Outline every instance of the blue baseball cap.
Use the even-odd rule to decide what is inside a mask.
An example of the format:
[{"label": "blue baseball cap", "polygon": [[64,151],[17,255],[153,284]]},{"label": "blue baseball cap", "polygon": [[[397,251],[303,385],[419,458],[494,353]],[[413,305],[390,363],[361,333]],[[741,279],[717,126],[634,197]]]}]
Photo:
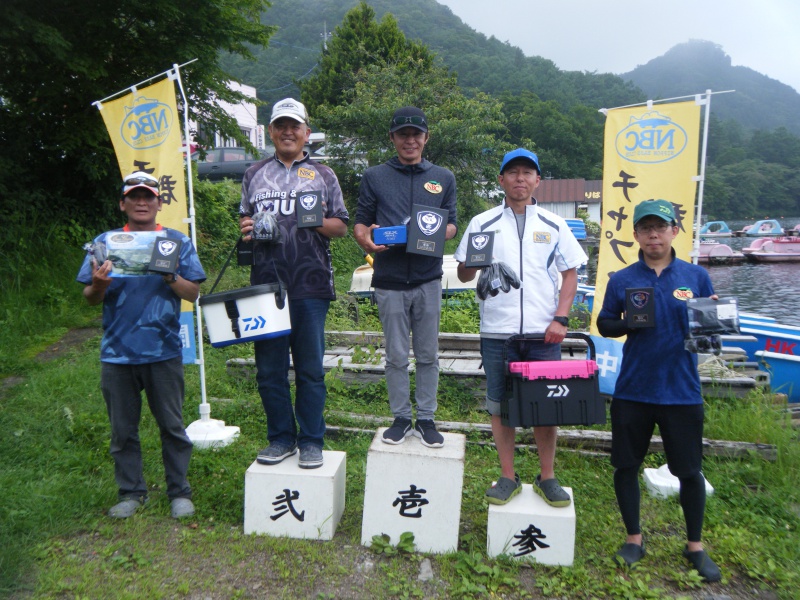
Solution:
[{"label": "blue baseball cap", "polygon": [[640,202],[634,209],[633,222],[634,227],[642,218],[649,216],[656,216],[668,222],[676,222],[676,217],[672,203],[666,200],[660,199],[651,199]]},{"label": "blue baseball cap", "polygon": [[519,148],[509,152],[504,155],[500,168],[500,174],[502,175],[509,163],[518,159],[523,159],[533,163],[537,171],[541,176],[541,171],[538,158],[536,154],[524,148]]}]

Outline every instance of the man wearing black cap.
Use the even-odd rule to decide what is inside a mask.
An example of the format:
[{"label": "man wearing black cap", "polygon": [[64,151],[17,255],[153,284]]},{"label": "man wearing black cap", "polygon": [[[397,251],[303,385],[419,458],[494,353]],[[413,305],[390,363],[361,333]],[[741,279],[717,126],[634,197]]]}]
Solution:
[{"label": "man wearing black cap", "polygon": [[[404,107],[396,110],[391,120],[389,137],[398,154],[384,164],[366,169],[361,182],[354,232],[355,239],[366,253],[375,253],[372,281],[386,344],[386,376],[390,407],[395,418],[392,426],[385,431],[382,440],[390,444],[401,444],[408,435],[416,435],[427,447],[442,447],[445,438],[435,428],[434,415],[436,410],[439,372],[438,355],[438,335],[441,305],[442,258],[408,253],[404,246],[375,245],[371,236],[374,228],[406,224],[411,217],[413,204],[448,210],[445,239],[452,239],[456,233],[456,185],[454,175],[448,170],[433,164],[421,156],[429,137],[427,120],[423,111],[415,107]],[[413,428],[408,369],[410,332],[412,336],[415,361],[417,419]]]},{"label": "man wearing black cap", "polygon": [[146,273],[125,277],[101,251],[87,256],[76,279],[84,285],[83,294],[90,305],[103,304],[103,336],[100,349],[101,371],[101,389],[107,408],[111,429],[110,452],[114,460],[119,501],[109,511],[109,517],[129,518],[147,503],[148,488],[143,475],[139,430],[143,390],[160,431],[167,495],[170,500],[172,518],[182,518],[194,515],[192,491],[186,477],[193,448],[183,424],[184,381],[180,316],[181,299],[192,302],[197,298],[200,284],[206,277],[191,240],[179,231],[162,227],[156,220],[162,205],[157,177],[145,172],[135,172],[124,178],[119,208],[128,220],[124,228],[103,233],[94,240],[94,249],[116,243],[127,246],[138,236],[159,240],[163,238],[182,242],[176,273],[162,276]]},{"label": "man wearing black cap", "polygon": [[[618,559],[630,566],[646,556],[640,525],[640,493],[638,473],[647,451],[655,425],[659,426],[670,472],[680,480],[679,500],[685,517],[687,541],[683,554],[704,580],[712,582],[721,580],[720,570],[703,549],[701,534],[704,517],[706,491],[702,467],[702,444],[704,412],[696,355],[686,350],[684,343],[689,327],[686,300],[693,297],[716,297],[707,270],[677,258],[671,244],[679,232],[672,203],[666,200],[646,200],[635,206],[633,218],[634,236],[640,247],[638,262],[614,273],[609,279],[597,323],[598,331],[605,337],[627,336],[623,350],[623,358],[611,405],[612,442],[611,462],[614,467],[614,488],[627,535],[626,542],[617,553]],[[628,293],[650,287],[655,307],[654,327],[629,329],[625,316]]]},{"label": "man wearing black cap", "polygon": [[[469,233],[495,231],[492,262],[504,263],[516,273],[520,283],[518,288],[488,296],[481,303],[481,354],[487,381],[486,406],[491,416],[492,431],[503,475],[486,492],[487,502],[504,505],[521,491],[522,483],[514,468],[515,428],[502,424],[501,401],[506,393],[505,361],[561,360],[561,344],[567,332],[568,316],[577,288],[577,268],[589,259],[562,218],[540,207],[533,195],[540,182],[540,168],[537,154],[520,147],[506,154],[502,160],[498,180],[505,193],[504,203],[473,218],[455,254],[458,265],[458,277],[463,283],[474,279],[479,269],[465,266]],[[571,497],[560,485],[554,471],[557,431],[555,426],[538,426],[533,429],[539,456],[540,473],[533,482],[533,488],[548,504],[558,507],[570,506]],[[515,334],[542,334],[543,340],[526,341],[524,346],[505,343]],[[559,288],[559,274],[563,280]]]}]

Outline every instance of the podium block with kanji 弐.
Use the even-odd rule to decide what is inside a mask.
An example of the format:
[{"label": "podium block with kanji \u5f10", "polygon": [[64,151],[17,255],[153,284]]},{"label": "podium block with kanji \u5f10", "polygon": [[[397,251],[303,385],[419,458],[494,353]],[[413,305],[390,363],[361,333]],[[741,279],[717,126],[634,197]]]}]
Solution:
[{"label": "podium block with kanji \u5f10", "polygon": [[444,553],[457,550],[465,454],[465,435],[444,432],[444,446],[440,448],[427,448],[415,437],[408,437],[403,444],[393,445],[382,442],[381,437],[386,428],[379,428],[368,452],[361,543],[370,547],[374,535],[389,535],[391,544],[396,545],[405,531],[413,533],[416,550],[421,552]]},{"label": "podium block with kanji \u5f10", "polygon": [[574,558],[575,532],[576,521],[572,488],[564,488],[573,500],[567,507],[552,507],[533,491],[532,485],[524,483],[521,492],[508,503],[504,505],[489,505],[487,532],[487,555],[492,557],[504,554],[516,559],[532,559],[541,564],[571,566]]},{"label": "podium block with kanji \u5f10", "polygon": [[324,465],[315,469],[300,469],[298,463],[298,454],[289,457],[277,465],[262,465],[254,461],[245,473],[244,533],[298,538],[331,540],[344,510],[345,497],[346,453],[337,451],[323,451]]}]

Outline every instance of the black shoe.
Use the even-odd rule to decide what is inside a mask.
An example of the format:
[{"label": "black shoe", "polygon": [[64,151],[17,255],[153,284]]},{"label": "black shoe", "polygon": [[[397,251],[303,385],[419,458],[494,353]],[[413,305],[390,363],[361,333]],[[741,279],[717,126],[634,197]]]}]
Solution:
[{"label": "black shoe", "polygon": [[383,442],[396,445],[404,442],[406,437],[413,435],[411,419],[396,417],[391,427],[390,427],[383,433],[382,440]]},{"label": "black shoe", "polygon": [[522,486],[519,476],[515,473],[515,480],[502,477],[490,488],[485,493],[488,503],[498,505],[505,505],[515,496],[521,492]]},{"label": "black shoe", "polygon": [[683,556],[688,559],[692,566],[699,574],[705,582],[716,582],[721,580],[721,573],[719,568],[708,555],[704,550],[691,552],[685,547],[683,551]]},{"label": "black shoe", "polygon": [[278,464],[288,457],[295,454],[297,451],[297,447],[295,443],[290,445],[279,443],[271,443],[268,447],[258,452],[257,459],[256,459],[259,464],[272,465]]},{"label": "black shoe", "polygon": [[444,442],[444,438],[437,430],[433,420],[421,420],[417,419],[413,434],[420,439],[422,444],[428,447],[435,448],[439,448],[443,446]]},{"label": "black shoe", "polygon": [[629,567],[631,566],[643,558],[646,554],[644,546],[644,542],[642,539],[642,544],[640,545],[632,543],[625,543],[615,555],[618,561],[622,561]]},{"label": "black shoe", "polygon": [[533,484],[533,490],[544,499],[547,504],[554,507],[564,507],[569,506],[571,502],[571,498],[567,492],[562,488],[556,478],[545,480],[541,480],[541,475],[538,474]]},{"label": "black shoe", "polygon": [[309,444],[299,449],[299,460],[298,464],[300,468],[307,469],[312,469],[321,467],[323,464],[323,454],[321,448],[312,444]]}]

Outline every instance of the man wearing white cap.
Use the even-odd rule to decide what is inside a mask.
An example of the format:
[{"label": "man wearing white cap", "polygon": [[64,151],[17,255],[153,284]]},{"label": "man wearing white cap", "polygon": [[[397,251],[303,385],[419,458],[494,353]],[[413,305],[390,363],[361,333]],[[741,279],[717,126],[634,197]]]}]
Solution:
[{"label": "man wearing white cap", "polygon": [[[343,237],[347,232],[348,215],[336,174],[329,168],[311,159],[305,150],[311,131],[305,106],[293,98],[285,98],[273,106],[268,132],[276,150],[275,155],[251,166],[243,176],[240,212],[240,228],[245,240],[251,239],[256,215],[264,213],[271,229],[272,241],[254,241],[251,280],[252,285],[279,283],[287,290],[292,334],[254,342],[258,388],[266,415],[269,446],[258,453],[257,460],[260,464],[275,465],[300,450],[299,467],[308,469],[317,468],[323,465],[324,410],[326,395],[323,364],[325,342],[324,326],[330,302],[335,296],[329,241],[333,237]],[[323,206],[322,226],[299,229],[294,204],[301,196],[314,192]],[[290,351],[295,374],[296,396],[293,408],[288,377]]]},{"label": "man wearing white cap", "polygon": [[170,500],[172,518],[192,517],[194,510],[187,475],[193,445],[185,432],[182,416],[184,385],[180,315],[180,300],[192,302],[197,298],[200,284],[206,277],[191,240],[180,231],[162,227],[156,220],[162,205],[157,177],[145,172],[136,172],[124,178],[119,208],[127,217],[125,228],[103,233],[94,240],[93,247],[98,248],[115,239],[126,242],[145,232],[158,232],[156,239],[164,238],[182,242],[176,273],[167,275],[112,276],[114,264],[99,252],[86,257],[76,280],[84,285],[83,294],[90,305],[103,304],[103,336],[100,349],[102,393],[106,403],[111,429],[110,453],[114,459],[119,501],[109,511],[109,517],[128,518],[147,503],[148,488],[143,475],[141,450],[138,430],[142,405],[141,392],[145,391],[150,409],[160,430],[167,496]]}]

